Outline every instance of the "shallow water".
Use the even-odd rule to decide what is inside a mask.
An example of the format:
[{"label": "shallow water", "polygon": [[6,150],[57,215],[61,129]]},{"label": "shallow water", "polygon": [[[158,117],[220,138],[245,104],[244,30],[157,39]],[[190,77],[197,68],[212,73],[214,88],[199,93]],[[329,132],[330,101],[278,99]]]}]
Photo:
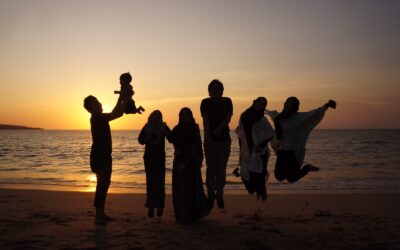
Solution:
[{"label": "shallow water", "polygon": [[[320,167],[322,171],[311,173],[297,183],[278,183],[273,176],[273,171],[276,158],[273,152],[270,158],[268,168],[271,174],[269,181],[268,189],[274,191],[305,191],[366,190],[400,190],[400,130],[315,130],[311,135],[308,143],[305,163],[310,163]],[[0,135],[0,187],[34,188],[56,190],[94,191],[95,179],[89,168],[89,155],[91,143],[91,131],[27,131],[1,130]],[[111,192],[145,192],[145,182],[143,160],[144,147],[137,142],[138,131],[112,131],[113,141],[113,171]],[[227,170],[227,190],[231,192],[239,191],[244,189],[239,178],[233,177],[232,172],[238,165],[238,143],[236,135],[232,133],[232,148]],[[167,190],[171,188],[171,171],[173,152],[173,146],[166,143],[167,174],[166,179]],[[203,178],[205,169],[203,165]]]}]

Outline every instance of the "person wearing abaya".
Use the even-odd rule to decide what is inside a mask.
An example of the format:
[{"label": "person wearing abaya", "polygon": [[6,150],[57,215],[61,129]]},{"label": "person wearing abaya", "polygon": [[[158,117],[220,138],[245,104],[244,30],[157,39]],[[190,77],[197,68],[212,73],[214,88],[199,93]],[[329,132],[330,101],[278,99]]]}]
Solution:
[{"label": "person wearing abaya", "polygon": [[307,140],[311,132],[320,122],[323,118],[327,109],[330,108],[336,109],[336,101],[330,100],[322,106],[308,112],[298,112],[300,103],[296,97],[289,97],[285,102],[283,111],[280,113],[276,111],[265,110],[266,114],[269,115],[274,122],[276,135],[276,140],[271,144],[277,153],[277,159],[275,169],[275,176],[278,181],[282,181],[286,180],[290,182],[295,182],[302,178],[311,171],[319,171],[318,167],[308,164],[302,167],[305,157],[305,149]]},{"label": "person wearing abaya", "polygon": [[269,157],[269,153],[268,142],[274,137],[274,131],[264,115],[264,111],[267,105],[267,99],[264,97],[260,97],[253,101],[253,105],[241,114],[237,131],[239,139],[240,151],[240,173],[243,183],[250,194],[256,193],[257,199],[266,200],[267,195],[266,190],[267,165]]},{"label": "person wearing abaya", "polygon": [[211,208],[208,200],[204,192],[201,171],[203,157],[203,153],[199,127],[195,122],[191,109],[185,107],[180,110],[179,117],[179,123],[173,128],[171,139],[175,149],[174,154],[172,178],[173,198],[173,204],[176,221],[181,224],[188,224],[192,223],[208,214]]},{"label": "person wearing abaya", "polygon": [[145,205],[148,209],[148,217],[151,218],[154,216],[154,209],[157,208],[157,216],[160,217],[163,215],[163,210],[165,202],[165,137],[169,142],[171,138],[171,133],[170,129],[162,119],[162,113],[158,110],[154,110],[149,116],[148,121],[140,132],[138,139],[139,143],[145,146],[144,161],[146,177],[147,199]]}]

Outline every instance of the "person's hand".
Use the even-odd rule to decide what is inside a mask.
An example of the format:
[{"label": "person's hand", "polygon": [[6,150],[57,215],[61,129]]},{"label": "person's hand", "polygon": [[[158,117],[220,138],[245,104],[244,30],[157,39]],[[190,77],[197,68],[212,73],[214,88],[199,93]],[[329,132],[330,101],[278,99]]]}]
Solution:
[{"label": "person's hand", "polygon": [[329,100],[328,103],[325,104],[326,106],[331,108],[336,109],[336,107],[337,103],[333,100]]}]

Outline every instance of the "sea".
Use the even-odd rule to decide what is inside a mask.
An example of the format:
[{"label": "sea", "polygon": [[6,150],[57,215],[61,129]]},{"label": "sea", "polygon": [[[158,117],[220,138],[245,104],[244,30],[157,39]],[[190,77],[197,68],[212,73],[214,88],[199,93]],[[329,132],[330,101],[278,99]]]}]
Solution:
[{"label": "sea", "polygon": [[[326,193],[334,192],[366,192],[370,191],[389,192],[400,190],[400,130],[316,130],[312,132],[308,142],[305,162],[320,167],[320,171],[311,173],[296,183],[278,182],[273,175],[276,157],[272,151],[268,164],[269,177],[267,187],[268,192],[296,193],[301,192]],[[96,184],[96,176],[90,171],[89,156],[91,144],[91,131],[19,130],[0,130],[0,188],[41,189],[63,191],[73,191],[94,192]],[[120,193],[146,193],[144,164],[143,162],[144,146],[140,145],[137,140],[139,131],[112,131],[113,145],[113,162],[112,183],[109,192]],[[236,177],[232,174],[233,170],[238,167],[239,155],[239,146],[236,134],[231,132],[232,143],[230,156],[227,168],[227,176],[226,193],[246,193],[240,178]],[[166,142],[166,189],[170,194],[172,177],[173,146]],[[202,172],[205,179],[205,163],[203,163]]]}]

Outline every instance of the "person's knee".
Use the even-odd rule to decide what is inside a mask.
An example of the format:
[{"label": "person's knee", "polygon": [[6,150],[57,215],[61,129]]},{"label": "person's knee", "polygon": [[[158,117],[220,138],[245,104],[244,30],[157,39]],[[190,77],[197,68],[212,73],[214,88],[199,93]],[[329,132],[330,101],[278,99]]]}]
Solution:
[{"label": "person's knee", "polygon": [[294,176],[290,175],[287,177],[287,181],[291,183],[296,182],[298,180],[297,176]]},{"label": "person's knee", "polygon": [[286,176],[279,172],[280,171],[275,171],[274,173],[275,177],[278,181],[282,181],[286,179]]},{"label": "person's knee", "polygon": [[99,183],[102,187],[109,187],[111,183],[111,180],[107,178],[106,179],[102,179]]}]

